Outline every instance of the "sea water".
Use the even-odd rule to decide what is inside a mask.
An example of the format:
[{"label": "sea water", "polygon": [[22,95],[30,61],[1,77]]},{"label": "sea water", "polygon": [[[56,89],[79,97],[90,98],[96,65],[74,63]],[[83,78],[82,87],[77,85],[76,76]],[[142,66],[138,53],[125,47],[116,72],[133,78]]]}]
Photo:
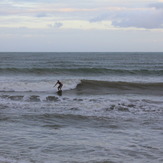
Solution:
[{"label": "sea water", "polygon": [[[0,163],[105,163],[163,163],[163,53],[0,53]],[[57,87],[54,86],[58,79],[63,83],[62,93],[57,93]]]}]

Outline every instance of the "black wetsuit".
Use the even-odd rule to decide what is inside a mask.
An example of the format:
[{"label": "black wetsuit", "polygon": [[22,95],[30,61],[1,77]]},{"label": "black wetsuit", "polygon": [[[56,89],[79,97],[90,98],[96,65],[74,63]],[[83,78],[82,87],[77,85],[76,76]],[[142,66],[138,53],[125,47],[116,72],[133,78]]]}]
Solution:
[{"label": "black wetsuit", "polygon": [[59,80],[57,83],[58,85],[59,83],[58,90],[62,90],[61,89],[63,85]]}]

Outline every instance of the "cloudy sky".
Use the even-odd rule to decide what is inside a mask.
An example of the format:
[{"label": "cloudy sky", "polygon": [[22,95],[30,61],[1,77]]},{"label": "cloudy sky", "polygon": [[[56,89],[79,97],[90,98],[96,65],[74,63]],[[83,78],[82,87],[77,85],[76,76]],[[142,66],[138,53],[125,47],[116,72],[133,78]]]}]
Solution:
[{"label": "cloudy sky", "polygon": [[0,0],[0,52],[9,51],[25,51],[32,52],[30,51],[67,52],[73,52],[77,51],[84,52],[88,51],[99,52],[106,52],[119,51],[117,52],[132,51],[136,52],[143,51],[147,51],[151,52],[156,51],[163,51],[163,0]]}]

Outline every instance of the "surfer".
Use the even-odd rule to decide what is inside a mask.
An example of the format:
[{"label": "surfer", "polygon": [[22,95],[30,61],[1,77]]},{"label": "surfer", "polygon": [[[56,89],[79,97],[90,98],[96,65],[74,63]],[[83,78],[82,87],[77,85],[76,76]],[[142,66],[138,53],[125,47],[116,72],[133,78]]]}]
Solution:
[{"label": "surfer", "polygon": [[63,85],[63,84],[58,80],[56,84],[55,83],[54,88],[58,83],[59,87],[58,85],[58,91],[63,91],[61,89]]}]

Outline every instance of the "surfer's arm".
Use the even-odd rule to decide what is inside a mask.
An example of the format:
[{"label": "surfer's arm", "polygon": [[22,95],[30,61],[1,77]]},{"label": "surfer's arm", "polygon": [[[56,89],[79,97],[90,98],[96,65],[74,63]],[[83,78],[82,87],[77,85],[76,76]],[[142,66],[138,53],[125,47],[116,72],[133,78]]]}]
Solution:
[{"label": "surfer's arm", "polygon": [[58,82],[53,86],[54,88],[58,83]]}]

